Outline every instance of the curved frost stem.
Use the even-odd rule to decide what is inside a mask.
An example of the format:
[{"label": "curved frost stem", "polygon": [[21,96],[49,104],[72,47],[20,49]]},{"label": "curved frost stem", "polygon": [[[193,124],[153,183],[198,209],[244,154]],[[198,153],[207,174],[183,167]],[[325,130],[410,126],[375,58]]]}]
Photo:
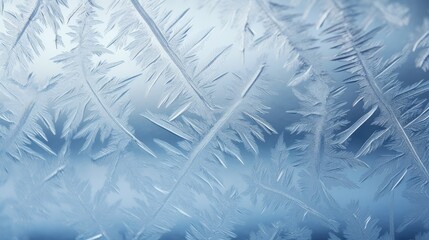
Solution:
[{"label": "curved frost stem", "polygon": [[222,128],[229,120],[235,111],[240,105],[248,93],[251,88],[255,83],[260,76],[263,70],[264,66],[261,66],[251,81],[244,88],[242,93],[238,99],[234,102],[214,125],[204,137],[192,151],[189,155],[188,160],[179,175],[178,179],[167,195],[164,199],[161,204],[151,216],[151,220],[146,223],[137,233],[133,239],[138,240],[142,236],[144,232],[154,221],[160,213],[167,205],[170,200],[186,177],[190,171],[198,162],[198,156],[205,148]]},{"label": "curved frost stem", "polygon": [[89,81],[85,68],[83,64],[83,60],[81,60],[81,68],[83,79],[89,91],[95,100],[95,101],[99,106],[107,115],[112,122],[129,137],[133,141],[141,148],[148,153],[154,157],[156,157],[155,153],[148,147],[142,142],[132,133],[122,124],[117,120],[107,108],[98,95],[94,89]]},{"label": "curved frost stem", "polygon": [[200,102],[212,111],[214,108],[205,98],[194,83],[193,81],[194,79],[187,73],[186,68],[182,62],[174,51],[169,44],[167,40],[158,27],[154,21],[145,10],[138,0],[130,0],[134,7],[138,13],[142,18],[151,31],[153,35],[163,50],[168,56],[179,71],[184,80],[183,82],[188,89],[190,89],[193,94],[196,95]]}]

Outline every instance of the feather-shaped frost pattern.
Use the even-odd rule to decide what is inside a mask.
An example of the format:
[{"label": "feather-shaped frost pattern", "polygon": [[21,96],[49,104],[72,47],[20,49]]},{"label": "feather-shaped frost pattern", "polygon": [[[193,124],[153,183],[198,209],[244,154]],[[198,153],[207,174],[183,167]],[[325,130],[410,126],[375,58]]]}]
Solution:
[{"label": "feather-shaped frost pattern", "polygon": [[[378,57],[383,46],[372,41],[379,32],[383,31],[383,26],[375,26],[366,30],[357,23],[357,18],[360,14],[359,8],[352,4],[332,1],[332,10],[337,13],[332,15],[332,24],[323,31],[329,36],[327,40],[340,50],[332,60],[341,64],[336,70],[342,72],[349,72],[362,89],[359,98],[363,100],[364,108],[371,108],[370,114],[376,106],[380,111],[379,116],[374,120],[374,124],[385,128],[372,134],[357,153],[358,157],[371,153],[385,144],[387,140],[392,138],[394,143],[389,146],[392,150],[398,151],[401,157],[395,157],[396,160],[411,161],[414,167],[419,173],[419,178],[426,183],[429,179],[427,163],[423,156],[426,156],[426,149],[421,145],[419,140],[423,131],[417,132],[409,130],[415,119],[425,111],[424,98],[424,94],[427,90],[426,83],[420,82],[407,86],[403,85],[398,79],[397,69],[405,60],[409,51],[407,47],[402,51],[385,60]],[[370,116],[362,116],[359,120],[351,125],[351,129],[363,124],[361,122]],[[403,169],[392,169],[393,176],[398,176],[397,172]],[[349,36],[346,38],[339,37],[344,35]],[[414,127],[419,128],[418,124]],[[391,161],[393,168],[395,167]]]},{"label": "feather-shaped frost pattern", "polygon": [[17,82],[11,82],[5,86],[18,97],[5,99],[5,106],[2,110],[1,116],[2,122],[0,126],[0,139],[1,143],[0,152],[1,160],[0,165],[2,169],[1,178],[3,184],[6,179],[10,169],[16,164],[20,163],[27,157],[43,160],[50,156],[55,156],[56,154],[52,149],[50,143],[48,143],[48,135],[52,134],[55,135],[56,131],[54,115],[50,109],[50,102],[52,98],[49,94],[49,91],[57,87],[58,76],[46,80],[46,82],[35,82],[35,77],[32,73],[26,77],[27,81],[24,86]]},{"label": "feather-shaped frost pattern", "polygon": [[300,186],[301,191],[314,201],[320,202],[326,202],[333,206],[338,205],[329,192],[329,188],[338,185],[348,188],[357,188],[357,185],[344,174],[345,169],[363,167],[368,165],[353,156],[352,152],[344,151],[338,142],[337,137],[338,132],[348,122],[345,120],[346,112],[343,107],[346,103],[341,103],[337,100],[343,93],[345,89],[341,87],[335,90],[326,83],[317,81],[313,81],[308,84],[306,90],[293,90],[300,100],[301,107],[297,110],[288,112],[302,115],[302,119],[298,122],[289,126],[289,130],[293,133],[302,134],[304,131],[305,137],[299,140],[293,145],[288,147],[296,152],[297,163],[295,165],[302,166],[303,170],[301,173]]},{"label": "feather-shaped frost pattern", "polygon": [[193,239],[306,239],[374,239],[427,239],[429,230],[429,140],[429,84],[428,80],[429,54],[428,3],[424,0],[407,1],[385,0],[103,0],[0,0],[0,239]]},{"label": "feather-shaped frost pattern", "polygon": [[[175,204],[188,206],[179,194],[187,185],[191,184],[191,188],[198,192],[205,192],[219,187],[223,188],[223,185],[216,175],[217,169],[227,167],[226,157],[235,158],[241,162],[241,154],[235,142],[243,144],[249,151],[258,152],[256,141],[258,138],[263,140],[263,127],[265,125],[258,122],[251,124],[243,120],[243,117],[255,116],[260,119],[259,115],[265,113],[267,107],[262,104],[260,97],[264,92],[265,82],[263,73],[264,65],[260,65],[254,74],[246,74],[245,78],[238,75],[232,76],[231,80],[236,81],[243,86],[238,95],[234,96],[231,101],[217,120],[211,122],[210,119],[206,119],[207,126],[203,128],[203,134],[195,140],[181,142],[180,147],[188,154],[183,154],[181,150],[176,150],[165,143],[157,141],[164,148],[175,157],[167,162],[169,169],[164,170],[166,173],[171,172],[172,166],[180,171],[169,173],[175,178],[171,179],[164,179],[162,185],[167,184],[171,186],[160,187],[159,185],[158,189],[166,189],[161,191],[163,200],[152,210],[146,221],[142,221],[144,225],[139,227],[136,232],[134,238],[139,239],[156,236],[171,227],[174,214],[180,214],[193,217],[185,210]],[[176,124],[176,128],[182,127],[189,127],[185,125]],[[156,225],[160,229],[153,229]],[[178,159],[183,162],[177,162]],[[208,185],[209,189],[205,189]]]},{"label": "feather-shaped frost pattern", "polygon": [[[109,43],[119,48],[123,47],[130,52],[131,56],[141,67],[145,74],[148,85],[147,93],[158,86],[165,86],[164,95],[158,105],[167,107],[176,102],[180,102],[184,108],[182,112],[188,109],[192,111],[203,112],[207,114],[218,108],[211,98],[212,84],[227,72],[218,67],[220,62],[229,51],[231,45],[224,46],[218,49],[204,62],[200,62],[196,57],[196,52],[202,48],[209,39],[212,28],[208,28],[196,36],[191,37],[193,20],[189,13],[191,9],[185,9],[177,15],[170,11],[161,12],[157,9],[162,8],[162,2],[158,1],[141,2],[137,0],[127,1],[119,0],[114,2],[113,7],[116,10],[108,28],[118,27],[118,35]],[[177,115],[172,117],[176,119]],[[180,114],[180,111],[175,113]]]},{"label": "feather-shaped frost pattern", "polygon": [[[104,61],[100,61],[97,65],[92,62],[92,57],[110,53],[110,52],[98,42],[100,36],[94,27],[99,21],[95,19],[96,15],[95,9],[100,8],[89,0],[84,4],[79,15],[78,25],[73,27],[74,32],[70,33],[73,38],[73,42],[77,44],[70,52],[64,53],[53,58],[54,62],[63,64],[63,68],[65,72],[62,76],[62,84],[63,90],[56,100],[57,102],[56,107],[58,112],[62,112],[67,115],[66,126],[62,135],[65,136],[70,134],[75,138],[84,138],[85,140],[80,151],[85,151],[93,145],[99,134],[102,142],[108,141],[103,151],[108,153],[111,148],[116,149],[119,145],[123,148],[129,143],[133,143],[154,157],[155,153],[145,144],[135,136],[127,121],[133,109],[128,99],[129,83],[140,75],[131,76],[125,79],[119,79],[109,76],[108,72],[122,62],[115,62],[111,63]],[[81,123],[86,124],[81,127]]]},{"label": "feather-shaped frost pattern", "polygon": [[18,71],[27,70],[28,66],[45,48],[41,35],[44,30],[43,27],[49,26],[56,32],[59,27],[60,23],[64,20],[61,7],[68,5],[66,0],[38,0],[28,4],[18,3],[17,9],[19,14],[9,11],[2,12],[3,18],[5,22],[6,32],[1,33],[2,42],[0,52],[2,61],[1,62],[2,77],[14,75]]}]

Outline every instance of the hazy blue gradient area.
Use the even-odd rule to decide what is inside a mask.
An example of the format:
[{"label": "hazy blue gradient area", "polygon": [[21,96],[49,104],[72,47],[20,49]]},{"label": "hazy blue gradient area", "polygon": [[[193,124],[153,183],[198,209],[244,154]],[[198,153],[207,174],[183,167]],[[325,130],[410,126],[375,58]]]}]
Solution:
[{"label": "hazy blue gradient area", "polygon": [[136,0],[0,0],[0,240],[85,239],[163,239],[249,239],[253,240],[308,239],[350,240],[429,239],[429,1],[425,0]]}]

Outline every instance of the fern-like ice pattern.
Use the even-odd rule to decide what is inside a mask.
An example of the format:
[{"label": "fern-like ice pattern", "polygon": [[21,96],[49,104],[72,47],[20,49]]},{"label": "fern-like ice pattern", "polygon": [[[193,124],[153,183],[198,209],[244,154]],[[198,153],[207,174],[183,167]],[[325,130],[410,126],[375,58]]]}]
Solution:
[{"label": "fern-like ice pattern", "polygon": [[348,240],[429,239],[429,101],[429,6],[426,1],[364,0],[109,0],[0,0],[0,239],[135,239],[250,239],[255,240],[312,239]]}]

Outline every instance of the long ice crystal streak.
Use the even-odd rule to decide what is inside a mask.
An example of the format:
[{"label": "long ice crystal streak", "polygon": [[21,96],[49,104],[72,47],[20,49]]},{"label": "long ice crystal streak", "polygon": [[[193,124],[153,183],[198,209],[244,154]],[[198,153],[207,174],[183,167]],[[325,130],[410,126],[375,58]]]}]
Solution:
[{"label": "long ice crystal streak", "polygon": [[186,68],[182,62],[177,55],[170,46],[167,40],[162,33],[154,21],[145,10],[138,0],[130,0],[136,10],[143,19],[162,48],[180,72],[184,80],[184,83],[187,88],[190,88],[192,93],[196,95],[204,105],[210,109],[214,109],[213,108],[203,95],[199,90],[193,81],[193,78],[187,73]]}]

